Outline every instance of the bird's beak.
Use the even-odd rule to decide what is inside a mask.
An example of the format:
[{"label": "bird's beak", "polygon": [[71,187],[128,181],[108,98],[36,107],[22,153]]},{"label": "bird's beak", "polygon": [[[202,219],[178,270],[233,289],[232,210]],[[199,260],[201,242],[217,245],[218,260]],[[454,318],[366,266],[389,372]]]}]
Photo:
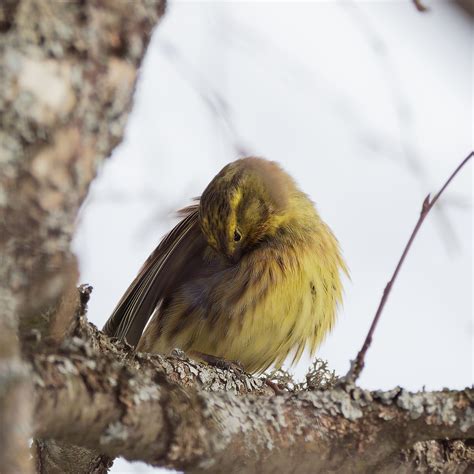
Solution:
[{"label": "bird's beak", "polygon": [[233,253],[229,253],[228,256],[228,260],[233,264],[235,264],[240,260],[242,253],[241,249],[239,248],[240,249],[235,249]]}]

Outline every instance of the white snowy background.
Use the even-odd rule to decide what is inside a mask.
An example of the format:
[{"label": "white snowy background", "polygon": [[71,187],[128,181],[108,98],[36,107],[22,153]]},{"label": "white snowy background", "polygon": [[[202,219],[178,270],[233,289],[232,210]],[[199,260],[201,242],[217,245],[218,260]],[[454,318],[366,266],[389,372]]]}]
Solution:
[{"label": "white snowy background", "polygon": [[[81,280],[94,286],[88,318],[101,327],[148,254],[176,221],[173,212],[201,193],[212,177],[227,163],[248,152],[280,162],[310,196],[339,239],[353,279],[345,282],[345,302],[336,327],[318,352],[338,374],[344,374],[361,345],[385,286],[418,216],[425,194],[436,191],[473,145],[473,21],[447,0],[425,1],[431,11],[421,15],[409,0],[364,2],[322,1],[308,3],[232,2],[170,2],[166,15],[154,34],[144,62],[124,140],[102,168],[78,220],[78,232],[74,244],[81,263]],[[453,182],[438,208],[426,221],[397,281],[368,354],[360,384],[365,387],[387,389],[399,384],[410,389],[462,388],[473,383],[472,242],[472,163]],[[144,465],[117,460],[112,472],[135,473],[158,472]],[[297,377],[302,378],[310,362],[307,357],[294,369]]]}]

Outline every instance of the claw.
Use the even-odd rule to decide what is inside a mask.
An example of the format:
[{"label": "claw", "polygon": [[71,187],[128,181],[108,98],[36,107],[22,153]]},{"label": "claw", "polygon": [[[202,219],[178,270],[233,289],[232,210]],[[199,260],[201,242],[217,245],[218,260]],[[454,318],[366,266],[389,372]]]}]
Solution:
[{"label": "claw", "polygon": [[227,370],[233,370],[238,373],[244,373],[245,371],[243,366],[241,362],[237,360],[227,360],[223,358],[207,354],[197,351],[191,351],[190,353],[191,357],[195,357],[203,361],[208,364],[220,369]]}]

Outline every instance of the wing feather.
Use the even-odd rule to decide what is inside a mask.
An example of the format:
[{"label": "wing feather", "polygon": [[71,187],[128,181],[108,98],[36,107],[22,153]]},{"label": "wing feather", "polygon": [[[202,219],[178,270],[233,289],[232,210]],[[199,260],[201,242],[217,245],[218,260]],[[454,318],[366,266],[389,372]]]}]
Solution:
[{"label": "wing feather", "polygon": [[207,244],[200,229],[198,219],[198,204],[183,209],[179,214],[185,216],[161,242],[148,258],[131,284],[119,302],[102,330],[107,334],[125,340],[132,346],[136,346],[149,319],[168,291],[176,285],[178,281],[182,279],[186,264],[198,254],[203,253]]}]

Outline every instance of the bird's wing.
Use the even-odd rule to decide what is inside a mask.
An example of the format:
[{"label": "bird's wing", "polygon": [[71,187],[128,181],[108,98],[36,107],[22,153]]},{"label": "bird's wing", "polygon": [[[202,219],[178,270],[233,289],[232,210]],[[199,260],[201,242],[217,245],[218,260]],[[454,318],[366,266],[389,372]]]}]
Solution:
[{"label": "bird's wing", "polygon": [[103,328],[104,333],[126,341],[133,346],[137,345],[146,324],[166,292],[183,278],[183,272],[186,273],[186,264],[198,254],[203,253],[207,244],[198,224],[198,205],[192,205],[180,212],[184,217],[161,242],[148,258],[118,304]]}]

